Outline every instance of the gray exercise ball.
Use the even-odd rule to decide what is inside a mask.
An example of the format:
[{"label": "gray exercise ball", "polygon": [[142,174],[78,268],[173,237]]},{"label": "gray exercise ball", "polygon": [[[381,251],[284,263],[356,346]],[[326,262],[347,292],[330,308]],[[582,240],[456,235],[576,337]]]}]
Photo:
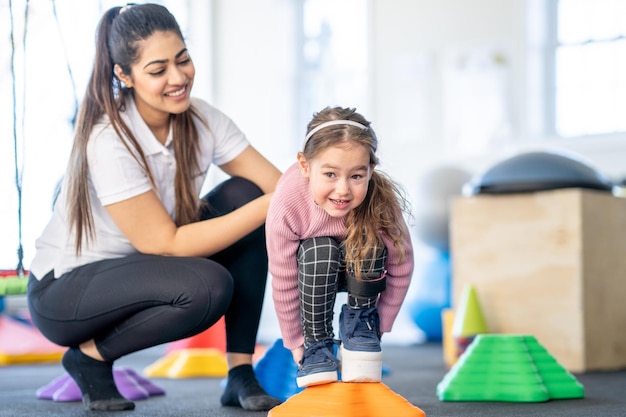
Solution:
[{"label": "gray exercise ball", "polygon": [[493,194],[531,192],[567,188],[585,188],[612,192],[614,184],[601,173],[578,157],[568,154],[549,151],[533,151],[519,154],[499,162],[481,174],[476,176],[463,187],[463,194],[467,196],[482,194]]}]

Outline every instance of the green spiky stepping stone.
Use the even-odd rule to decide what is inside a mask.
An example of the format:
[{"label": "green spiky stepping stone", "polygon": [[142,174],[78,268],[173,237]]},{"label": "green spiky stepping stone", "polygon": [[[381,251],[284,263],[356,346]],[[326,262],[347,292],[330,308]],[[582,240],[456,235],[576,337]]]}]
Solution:
[{"label": "green spiky stepping stone", "polygon": [[497,401],[520,402],[542,402],[554,399],[584,398],[584,388],[571,373],[559,364],[556,360],[533,336],[525,335],[480,334],[474,340],[437,386],[437,396],[442,401]]}]

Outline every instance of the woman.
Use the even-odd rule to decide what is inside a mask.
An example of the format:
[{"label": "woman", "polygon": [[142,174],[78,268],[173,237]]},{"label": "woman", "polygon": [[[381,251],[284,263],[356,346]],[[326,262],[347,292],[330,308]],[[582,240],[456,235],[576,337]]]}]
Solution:
[{"label": "woman", "polygon": [[[57,344],[70,347],[63,357],[63,365],[82,391],[84,404],[91,410],[127,410],[135,407],[118,392],[111,373],[115,359],[142,349],[199,334],[225,315],[229,375],[221,401],[223,406],[239,406],[249,410],[267,410],[281,402],[267,395],[258,383],[251,366],[267,277],[264,223],[270,199],[281,172],[256,151],[232,121],[213,106],[190,96],[196,71],[177,22],[166,8],[152,4],[109,8],[98,25],[94,66],[81,108],[63,190],[50,221],[37,243],[37,251],[30,269],[28,300],[33,322],[46,337]],[[212,162],[232,177],[201,198],[197,198]]]}]

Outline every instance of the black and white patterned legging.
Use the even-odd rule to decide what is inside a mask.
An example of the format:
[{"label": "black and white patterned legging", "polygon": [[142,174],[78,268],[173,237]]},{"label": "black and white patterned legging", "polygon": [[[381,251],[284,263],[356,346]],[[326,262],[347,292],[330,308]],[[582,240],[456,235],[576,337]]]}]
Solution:
[{"label": "black and white patterned legging", "polygon": [[[334,337],[333,323],[334,306],[337,292],[347,291],[345,275],[347,270],[354,270],[350,266],[346,267],[344,249],[340,241],[331,237],[316,237],[301,241],[297,254],[298,270],[298,285],[300,296],[300,307],[305,346],[315,342]],[[383,246],[369,251],[373,256],[361,260],[361,270],[382,274],[385,268],[387,253],[387,249]],[[356,297],[348,292],[348,306],[355,308],[367,308],[375,305],[377,297]]]}]

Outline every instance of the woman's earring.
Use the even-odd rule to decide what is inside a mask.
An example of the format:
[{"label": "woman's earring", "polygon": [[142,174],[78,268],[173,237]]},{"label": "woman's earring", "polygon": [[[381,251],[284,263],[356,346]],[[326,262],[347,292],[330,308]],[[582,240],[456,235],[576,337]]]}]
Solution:
[{"label": "woman's earring", "polygon": [[121,87],[129,89],[132,88],[132,85],[128,85],[127,83],[123,81],[123,78],[128,78],[122,76],[123,74],[121,68],[116,65],[114,71],[114,73],[119,82]]}]

